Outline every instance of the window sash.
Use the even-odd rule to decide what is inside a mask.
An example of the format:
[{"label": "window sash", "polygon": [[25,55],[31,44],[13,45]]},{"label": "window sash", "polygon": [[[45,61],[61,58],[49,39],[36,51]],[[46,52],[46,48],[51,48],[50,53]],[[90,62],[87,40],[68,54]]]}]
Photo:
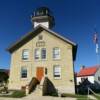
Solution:
[{"label": "window sash", "polygon": [[27,68],[22,68],[21,71],[21,78],[27,78]]},{"label": "window sash", "polygon": [[54,48],[53,51],[53,58],[56,59],[60,59],[60,48]]},{"label": "window sash", "polygon": [[35,49],[35,59],[39,59],[40,57],[40,50],[39,49]]},{"label": "window sash", "polygon": [[46,59],[46,49],[44,48],[42,48],[41,53],[41,59]]},{"label": "window sash", "polygon": [[26,48],[25,50],[23,50],[22,54],[22,58],[23,60],[27,60],[29,57],[29,52]]},{"label": "window sash", "polygon": [[61,79],[61,67],[59,65],[55,65],[54,68],[54,77],[59,79],[60,77]]}]

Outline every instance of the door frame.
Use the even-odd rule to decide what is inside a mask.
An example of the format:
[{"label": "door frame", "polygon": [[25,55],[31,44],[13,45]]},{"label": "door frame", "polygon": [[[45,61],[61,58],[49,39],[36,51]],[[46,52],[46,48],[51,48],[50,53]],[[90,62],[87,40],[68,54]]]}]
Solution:
[{"label": "door frame", "polygon": [[[40,82],[42,79],[42,77],[46,76],[45,75],[45,68],[43,67],[36,67],[36,77]],[[39,78],[40,78],[38,75],[38,70],[39,68],[42,69],[43,73],[43,76],[42,75],[40,80]]]}]

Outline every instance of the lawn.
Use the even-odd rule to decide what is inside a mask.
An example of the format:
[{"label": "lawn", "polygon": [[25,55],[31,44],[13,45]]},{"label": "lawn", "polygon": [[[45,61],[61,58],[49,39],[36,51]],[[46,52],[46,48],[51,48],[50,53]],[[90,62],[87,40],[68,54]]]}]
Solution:
[{"label": "lawn", "polygon": [[[26,96],[24,91],[10,91],[10,94],[3,94],[5,95],[1,94],[3,95],[0,94],[0,97],[6,97],[19,98]],[[60,96],[63,98],[68,98],[66,97],[76,98],[78,100],[91,100],[93,99],[89,99],[87,95],[83,95],[71,94],[65,93]],[[96,100],[100,100],[100,96],[96,95],[94,96],[98,99]],[[99,93],[99,95],[100,95],[100,94]]]},{"label": "lawn", "polygon": [[70,94],[64,93],[66,94],[62,94],[61,97],[66,97],[77,98],[77,100],[90,100],[92,99],[88,99],[87,95],[80,95]]},{"label": "lawn", "polygon": [[14,91],[8,91],[12,93],[4,94],[0,94],[0,97],[9,97],[16,98],[20,98],[26,96],[24,91],[18,90]]},{"label": "lawn", "polygon": [[100,94],[94,94],[94,97],[98,100],[100,100]]}]

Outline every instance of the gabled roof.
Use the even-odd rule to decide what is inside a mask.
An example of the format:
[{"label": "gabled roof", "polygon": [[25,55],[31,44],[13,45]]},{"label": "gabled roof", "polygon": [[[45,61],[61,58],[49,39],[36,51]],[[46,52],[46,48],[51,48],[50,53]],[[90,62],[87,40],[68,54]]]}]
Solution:
[{"label": "gabled roof", "polygon": [[77,44],[64,37],[53,31],[41,25],[39,25],[33,30],[35,31],[30,32],[22,37],[22,38],[17,41],[9,47],[8,46],[7,51],[9,51],[11,53],[18,49],[19,48],[30,40],[34,38],[36,36],[42,31],[44,30],[59,38],[64,41],[72,45],[73,47],[73,52],[74,58],[76,58]]},{"label": "gabled roof", "polygon": [[78,74],[77,72],[77,77],[88,76],[95,75],[95,74],[97,71],[99,67],[97,66],[91,66],[93,67],[82,68]]}]

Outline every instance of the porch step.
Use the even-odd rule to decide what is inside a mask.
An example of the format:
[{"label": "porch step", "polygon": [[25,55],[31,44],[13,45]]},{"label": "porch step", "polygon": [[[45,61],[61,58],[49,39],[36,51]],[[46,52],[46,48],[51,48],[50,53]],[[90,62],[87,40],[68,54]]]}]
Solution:
[{"label": "porch step", "polygon": [[42,96],[42,89],[40,85],[37,85],[36,89],[30,94],[32,94],[38,96]]},{"label": "porch step", "polygon": [[34,90],[33,93],[35,95],[42,96],[42,91],[43,85],[45,78],[46,77],[42,77],[40,84],[36,86],[35,92]]},{"label": "porch step", "polygon": [[43,85],[45,78],[46,77],[42,77],[40,84],[37,85],[35,89],[31,94],[31,95],[42,96],[42,91]]}]

